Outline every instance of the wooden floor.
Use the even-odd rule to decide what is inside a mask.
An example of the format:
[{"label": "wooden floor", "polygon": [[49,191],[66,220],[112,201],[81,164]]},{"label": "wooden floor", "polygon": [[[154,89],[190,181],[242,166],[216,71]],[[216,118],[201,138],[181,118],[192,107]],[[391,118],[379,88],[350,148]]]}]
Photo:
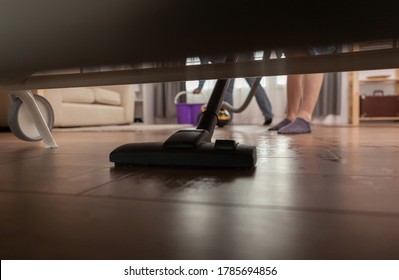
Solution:
[{"label": "wooden floor", "polygon": [[55,150],[45,150],[40,142],[29,143],[18,140],[10,133],[0,133],[0,259],[399,259],[399,122],[342,127],[313,126],[313,134],[286,136],[270,132],[261,126],[231,126],[216,130],[214,136],[220,139],[235,138],[238,142],[257,145],[258,163],[254,170],[233,170],[158,168],[142,167],[115,169],[108,159],[110,151],[119,145],[131,142],[164,141],[173,130],[156,130],[132,132],[54,132],[59,148]]}]

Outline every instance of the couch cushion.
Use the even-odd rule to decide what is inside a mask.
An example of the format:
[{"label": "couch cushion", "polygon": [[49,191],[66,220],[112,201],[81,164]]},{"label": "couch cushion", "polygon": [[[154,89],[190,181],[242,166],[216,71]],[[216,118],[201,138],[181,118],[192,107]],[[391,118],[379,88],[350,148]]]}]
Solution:
[{"label": "couch cushion", "polygon": [[129,122],[127,122],[124,117],[124,109],[119,106],[114,106],[95,104],[90,104],[64,103],[63,108],[62,119],[56,120],[56,126],[66,127],[71,126],[82,126],[105,125],[125,124]]},{"label": "couch cushion", "polygon": [[121,106],[121,101],[120,94],[117,92],[106,89],[99,87],[95,88],[93,88],[93,90],[95,94],[95,103],[109,105]]},{"label": "couch cushion", "polygon": [[95,96],[93,90],[90,88],[66,88],[61,91],[62,97],[62,102],[65,103],[77,103],[90,104],[95,102]]}]

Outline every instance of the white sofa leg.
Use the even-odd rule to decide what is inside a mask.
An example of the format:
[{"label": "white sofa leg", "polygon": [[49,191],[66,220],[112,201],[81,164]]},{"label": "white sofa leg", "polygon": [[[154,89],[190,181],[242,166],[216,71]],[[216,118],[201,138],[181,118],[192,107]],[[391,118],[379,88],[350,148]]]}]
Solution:
[{"label": "white sofa leg", "polygon": [[34,123],[40,135],[42,136],[42,140],[44,143],[45,148],[57,148],[58,146],[55,141],[45,120],[36,102],[32,93],[27,90],[22,91],[13,91],[12,94],[17,97],[21,99],[24,104],[26,105],[28,110],[32,117]]}]

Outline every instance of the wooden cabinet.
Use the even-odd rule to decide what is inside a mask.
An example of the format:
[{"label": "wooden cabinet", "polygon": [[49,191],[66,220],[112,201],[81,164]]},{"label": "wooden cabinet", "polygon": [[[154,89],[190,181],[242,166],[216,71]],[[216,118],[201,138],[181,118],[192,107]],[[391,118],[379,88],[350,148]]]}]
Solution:
[{"label": "wooden cabinet", "polygon": [[[367,116],[367,114],[362,114],[360,108],[360,104],[362,96],[370,96],[374,94],[377,95],[391,96],[394,95],[399,97],[399,69],[395,69],[397,70],[393,70],[394,76],[385,77],[385,75],[379,76],[380,71],[374,71],[375,75],[365,79],[361,74],[361,72],[351,72],[350,75],[350,106],[350,124],[359,124],[360,121],[385,120],[389,121],[394,120],[399,120],[399,116]],[[371,70],[367,72],[372,73]]]},{"label": "wooden cabinet", "polygon": [[[356,125],[360,123],[360,121],[371,121],[376,120],[381,121],[388,120],[386,121],[399,120],[399,115],[384,116],[384,113],[380,116],[369,116],[365,113],[361,113],[361,98],[365,99],[366,97],[375,95],[397,96],[399,100],[399,69],[384,69],[382,70],[377,70],[357,71],[349,73],[349,113],[350,123]],[[354,46],[354,51],[359,51],[366,50],[369,45],[361,46]],[[370,47],[378,47],[374,45]],[[378,107],[378,104],[374,105]],[[396,98],[394,98],[396,103]]]}]

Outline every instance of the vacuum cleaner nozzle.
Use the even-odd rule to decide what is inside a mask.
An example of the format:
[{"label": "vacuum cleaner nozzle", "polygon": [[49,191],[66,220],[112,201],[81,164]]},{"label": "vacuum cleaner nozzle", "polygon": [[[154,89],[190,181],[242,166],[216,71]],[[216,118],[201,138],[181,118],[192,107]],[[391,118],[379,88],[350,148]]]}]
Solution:
[{"label": "vacuum cleaner nozzle", "polygon": [[115,163],[115,166],[137,165],[146,166],[173,166],[178,167],[239,168],[251,168],[255,167],[256,161],[256,147],[237,143],[233,140],[217,140],[213,143],[209,142],[210,134],[205,130],[195,129],[197,130],[181,130],[175,133],[164,142],[136,143],[125,144],[117,148],[110,153],[110,161]]}]

